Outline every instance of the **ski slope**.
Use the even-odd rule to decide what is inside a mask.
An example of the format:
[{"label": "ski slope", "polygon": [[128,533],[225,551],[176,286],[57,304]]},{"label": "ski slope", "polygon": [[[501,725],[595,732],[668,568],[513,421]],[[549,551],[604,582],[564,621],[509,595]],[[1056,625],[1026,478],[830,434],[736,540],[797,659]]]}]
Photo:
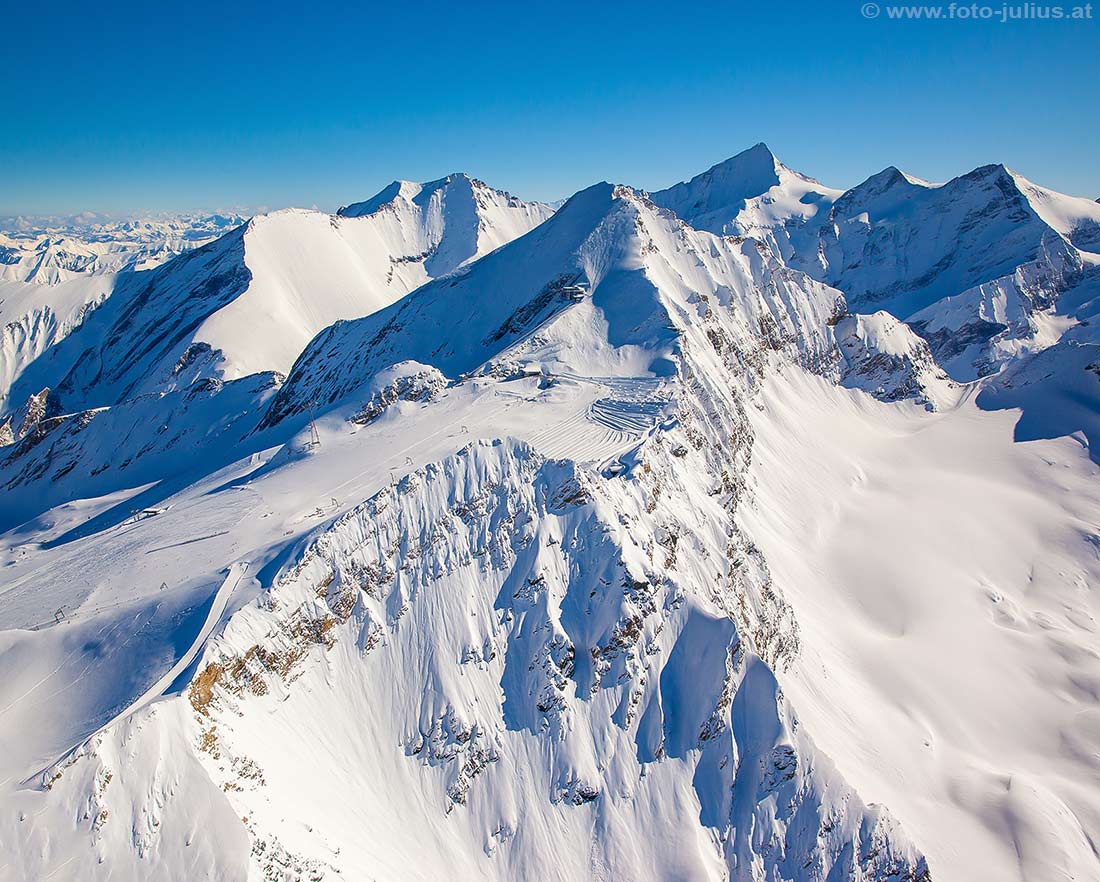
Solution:
[{"label": "ski slope", "polygon": [[602,182],[549,211],[459,174],[422,185],[401,181],[335,215],[294,210],[263,216],[150,272],[120,272],[103,298],[80,279],[47,286],[11,308],[0,481],[0,880],[263,880],[412,879],[853,882],[1063,882],[1100,877],[1100,717],[1098,463],[1100,344],[1095,335],[1094,209],[991,165],[937,186],[889,169],[843,194],[787,168],[761,145],[657,194]]}]

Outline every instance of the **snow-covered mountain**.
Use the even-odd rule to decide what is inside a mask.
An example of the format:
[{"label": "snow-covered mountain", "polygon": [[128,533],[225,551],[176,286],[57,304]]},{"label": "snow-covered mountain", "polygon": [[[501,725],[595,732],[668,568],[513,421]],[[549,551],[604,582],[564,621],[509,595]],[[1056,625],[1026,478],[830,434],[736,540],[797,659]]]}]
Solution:
[{"label": "snow-covered mountain", "polygon": [[[552,213],[546,206],[521,201],[459,174],[431,184],[391,187],[347,216],[292,209],[259,216],[215,241],[152,270],[118,275],[109,292],[79,314],[80,335],[35,333],[44,323],[41,310],[30,309],[22,320],[9,324],[0,375],[8,375],[8,408],[46,387],[54,389],[69,410],[114,404],[136,395],[181,389],[198,379],[234,380],[261,371],[286,371],[312,336],[336,320],[363,316],[383,307],[429,279],[447,273],[533,227]],[[405,198],[416,189],[424,198]]]},{"label": "snow-covered mountain", "polygon": [[813,179],[792,170],[779,161],[765,144],[759,143],[685,182],[651,194],[652,202],[671,210],[694,227],[721,235],[751,236],[769,242],[784,258],[807,249],[807,241],[799,234],[817,228],[813,222],[841,196],[843,191],[830,188]]},{"label": "snow-covered mountain", "polygon": [[23,370],[82,324],[93,309],[102,304],[115,288],[120,274],[154,268],[183,252],[207,244],[245,221],[235,214],[190,215],[181,214],[119,220],[87,213],[70,217],[0,218],[0,414],[8,409],[7,392]]},{"label": "snow-covered mountain", "polygon": [[831,189],[784,166],[762,143],[684,183],[652,195],[652,199],[698,228],[722,234],[754,237],[770,245],[785,262],[844,292],[853,311],[885,310],[908,323],[928,340],[938,359],[955,379],[966,380],[995,371],[1019,353],[1037,351],[1056,342],[1064,328],[1087,316],[1097,291],[1096,253],[1100,251],[1100,209],[1090,200],[1065,196],[1040,187],[1001,165],[985,166],[942,185],[925,182],[890,166],[847,192]]},{"label": "snow-covered mountain", "polygon": [[[425,186],[400,182],[335,216],[293,211],[263,217],[150,273],[131,273],[78,327],[19,373],[0,465],[0,838],[9,879],[558,879],[916,882],[1016,878],[1041,882],[1097,876],[1096,634],[1100,501],[1097,456],[1100,348],[1089,323],[1090,232],[1078,202],[1034,188],[1034,221],[987,169],[938,188],[905,179],[838,193],[792,172],[761,146],[657,195],[600,182],[550,213],[458,175]],[[938,357],[944,342],[875,292],[892,265],[901,291],[920,291],[897,252],[978,248],[977,276],[1064,259],[1080,269],[1035,316],[1049,325],[1044,345],[1017,345],[996,376],[951,378]],[[853,259],[850,281],[825,246],[830,228],[864,213],[877,246],[865,252],[847,225],[834,246]],[[909,217],[949,185],[956,194],[937,229]],[[954,259],[941,264],[944,287],[975,284]],[[991,208],[956,224],[969,199]],[[960,302],[951,290],[922,308]]]},{"label": "snow-covered mountain", "polygon": [[0,282],[17,281],[51,285],[88,275],[151,268],[186,250],[204,245],[245,222],[246,218],[234,213],[164,215],[118,220],[87,213],[70,217],[0,218]]},{"label": "snow-covered mountain", "polygon": [[542,203],[526,202],[464,174],[452,174],[442,179],[427,183],[396,181],[369,200],[340,208],[338,216],[357,218],[384,212],[416,216],[427,246],[423,264],[426,275],[432,279],[444,275],[468,261],[495,249],[528,231],[550,216],[552,210]]},{"label": "snow-covered mountain", "polygon": [[796,262],[832,285],[842,282],[852,308],[881,307],[906,320],[929,339],[939,358],[962,380],[991,371],[1020,349],[1042,348],[1058,339],[1050,330],[1061,299],[1075,300],[1078,287],[1093,288],[1097,282],[1088,253],[1100,244],[1100,213],[1094,203],[1053,194],[999,165],[992,164],[936,187],[890,168],[838,198],[818,236],[818,251],[810,263]]}]

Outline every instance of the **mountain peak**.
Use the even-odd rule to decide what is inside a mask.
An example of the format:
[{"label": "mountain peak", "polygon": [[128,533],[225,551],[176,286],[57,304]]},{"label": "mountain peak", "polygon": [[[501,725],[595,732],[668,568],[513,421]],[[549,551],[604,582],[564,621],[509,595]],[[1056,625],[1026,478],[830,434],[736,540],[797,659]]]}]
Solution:
[{"label": "mountain peak", "polygon": [[424,194],[430,194],[457,184],[464,185],[466,189],[472,189],[476,182],[471,176],[463,172],[455,172],[438,179],[427,182],[418,182],[403,180],[395,180],[373,196],[364,201],[347,205],[338,209],[337,214],[344,217],[361,217],[375,212],[385,206],[399,200],[414,202]]},{"label": "mountain peak", "polygon": [[894,187],[927,186],[927,182],[906,173],[891,164],[879,172],[869,177],[865,181],[853,188],[853,192],[858,190],[863,191],[881,192]]},{"label": "mountain peak", "polygon": [[840,193],[803,174],[791,170],[779,160],[765,143],[760,142],[687,181],[649,195],[654,203],[672,211],[695,228],[722,234],[754,235],[760,226],[781,223],[783,218],[804,217],[815,215],[818,205],[831,203]]},{"label": "mountain peak", "polygon": [[423,208],[438,193],[460,192],[472,198],[473,191],[481,191],[491,194],[496,194],[497,200],[513,207],[529,206],[540,207],[540,203],[527,203],[505,191],[496,189],[465,172],[453,172],[441,178],[426,182],[396,180],[367,200],[341,207],[336,214],[343,217],[362,217],[376,212],[385,207],[399,202],[412,203]]},{"label": "mountain peak", "polygon": [[1002,163],[991,163],[979,167],[954,179],[951,183],[960,183],[965,184],[974,183],[984,185],[988,183],[992,183],[1019,189],[1020,177],[1014,172]]},{"label": "mountain peak", "polygon": [[364,201],[343,206],[338,209],[337,215],[345,217],[359,217],[372,214],[383,206],[391,203],[400,198],[411,199],[420,191],[422,184],[403,180],[395,180],[373,196]]},{"label": "mountain peak", "polygon": [[467,173],[462,171],[455,171],[435,181],[426,183],[424,186],[429,187],[436,184],[441,185],[451,184],[456,182],[481,183]]},{"label": "mountain peak", "polygon": [[745,161],[753,160],[765,163],[773,163],[782,164],[771,149],[765,142],[761,141],[735,155],[733,159],[741,159]]},{"label": "mountain peak", "polygon": [[736,154],[732,157],[715,167],[726,165],[736,165],[744,169],[754,168],[766,172],[782,165],[771,149],[763,141],[758,143]]},{"label": "mountain peak", "polygon": [[676,213],[681,219],[700,227],[710,229],[715,226],[715,217],[719,227],[733,219],[745,208],[747,201],[761,196],[781,183],[780,170],[784,169],[765,144],[761,142],[715,165],[691,179],[650,195],[653,202]]},{"label": "mountain peak", "polygon": [[832,217],[850,217],[872,209],[878,213],[891,210],[899,200],[908,199],[915,191],[928,189],[930,184],[903,172],[895,166],[890,165],[844,193],[836,200],[831,211]]},{"label": "mountain peak", "polygon": [[779,170],[783,167],[765,144],[761,142],[717,164],[686,182],[667,189],[654,196],[660,196],[680,190],[684,193],[689,191],[696,193],[712,202],[718,198],[725,204],[758,196],[780,183]]}]

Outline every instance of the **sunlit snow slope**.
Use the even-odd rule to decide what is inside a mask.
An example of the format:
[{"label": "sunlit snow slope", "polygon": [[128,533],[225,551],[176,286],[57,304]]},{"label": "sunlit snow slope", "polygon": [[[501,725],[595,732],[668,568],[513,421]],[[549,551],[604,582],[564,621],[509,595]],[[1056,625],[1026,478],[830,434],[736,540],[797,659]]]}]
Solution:
[{"label": "sunlit snow slope", "polygon": [[[1091,210],[994,167],[937,188],[902,176],[840,194],[786,168],[762,145],[657,195],[601,182],[576,194],[552,215],[458,175],[427,185],[399,183],[336,216],[297,212],[267,216],[156,271],[157,287],[114,293],[59,347],[28,360],[0,467],[0,880],[722,880],[726,882],[915,882],[988,879],[1057,882],[1100,878],[1100,655],[1095,651],[1100,538],[1097,453],[1100,353],[1089,319]],[[943,343],[971,321],[967,290],[1035,272],[1044,280],[1024,323],[946,367]],[[823,245],[861,199],[876,258],[865,266],[846,226],[837,261]],[[325,310],[350,291],[405,289],[358,312],[324,314],[307,282],[326,277]],[[889,249],[932,255],[944,272],[927,285],[890,268]],[[919,294],[923,307],[964,316],[939,337],[897,304]],[[947,227],[915,221],[912,212],[939,198]],[[275,328],[316,328],[311,340],[264,332],[263,303]],[[970,276],[952,262],[969,248],[984,261]]]},{"label": "sunlit snow slope", "polygon": [[[313,335],[336,320],[364,316],[388,304],[429,279],[439,276],[527,231],[552,213],[545,205],[523,202],[461,174],[421,187],[431,198],[405,199],[406,186],[379,194],[366,209],[350,217],[296,209],[261,215],[218,240],[149,271],[125,273],[114,278],[108,299],[83,319],[82,334],[45,336],[35,330],[45,322],[17,299],[3,308],[14,316],[21,308],[30,315],[19,322],[32,328],[9,334],[0,356],[0,367],[11,377],[3,399],[12,410],[44,387],[55,391],[67,410],[113,404],[140,393],[176,390],[200,378],[235,379],[260,371],[286,371]],[[41,295],[30,288],[22,298]]]},{"label": "sunlit snow slope", "polygon": [[719,233],[755,237],[775,250],[785,262],[844,292],[851,310],[885,310],[910,323],[929,342],[938,360],[955,379],[968,380],[994,372],[1011,359],[1055,345],[1067,329],[1094,316],[1100,287],[1100,203],[1048,191],[999,164],[986,166],[942,184],[930,184],[890,167],[843,194],[786,168],[762,143],[686,182],[651,195],[654,200],[696,227]]}]

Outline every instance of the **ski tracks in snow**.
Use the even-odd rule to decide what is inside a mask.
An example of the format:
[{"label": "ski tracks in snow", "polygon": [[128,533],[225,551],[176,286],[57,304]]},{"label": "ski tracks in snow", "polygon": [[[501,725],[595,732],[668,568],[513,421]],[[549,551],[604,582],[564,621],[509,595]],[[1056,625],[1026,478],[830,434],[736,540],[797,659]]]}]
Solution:
[{"label": "ski tracks in snow", "polygon": [[668,400],[659,397],[662,387],[661,380],[564,375],[566,379],[597,386],[601,395],[591,402],[585,411],[579,411],[533,435],[529,440],[540,452],[551,458],[570,458],[580,462],[602,462],[613,458],[637,443],[658,424],[668,405]]},{"label": "ski tracks in snow", "polygon": [[[64,754],[57,762],[63,762],[75,750],[99,733],[127,718],[161,697],[198,657],[210,636],[221,621],[230,600],[249,568],[249,561],[243,561],[231,565],[225,578],[213,597],[206,619],[188,648],[182,653],[173,666],[142,694],[122,710]],[[69,685],[74,688],[87,667]]]}]

